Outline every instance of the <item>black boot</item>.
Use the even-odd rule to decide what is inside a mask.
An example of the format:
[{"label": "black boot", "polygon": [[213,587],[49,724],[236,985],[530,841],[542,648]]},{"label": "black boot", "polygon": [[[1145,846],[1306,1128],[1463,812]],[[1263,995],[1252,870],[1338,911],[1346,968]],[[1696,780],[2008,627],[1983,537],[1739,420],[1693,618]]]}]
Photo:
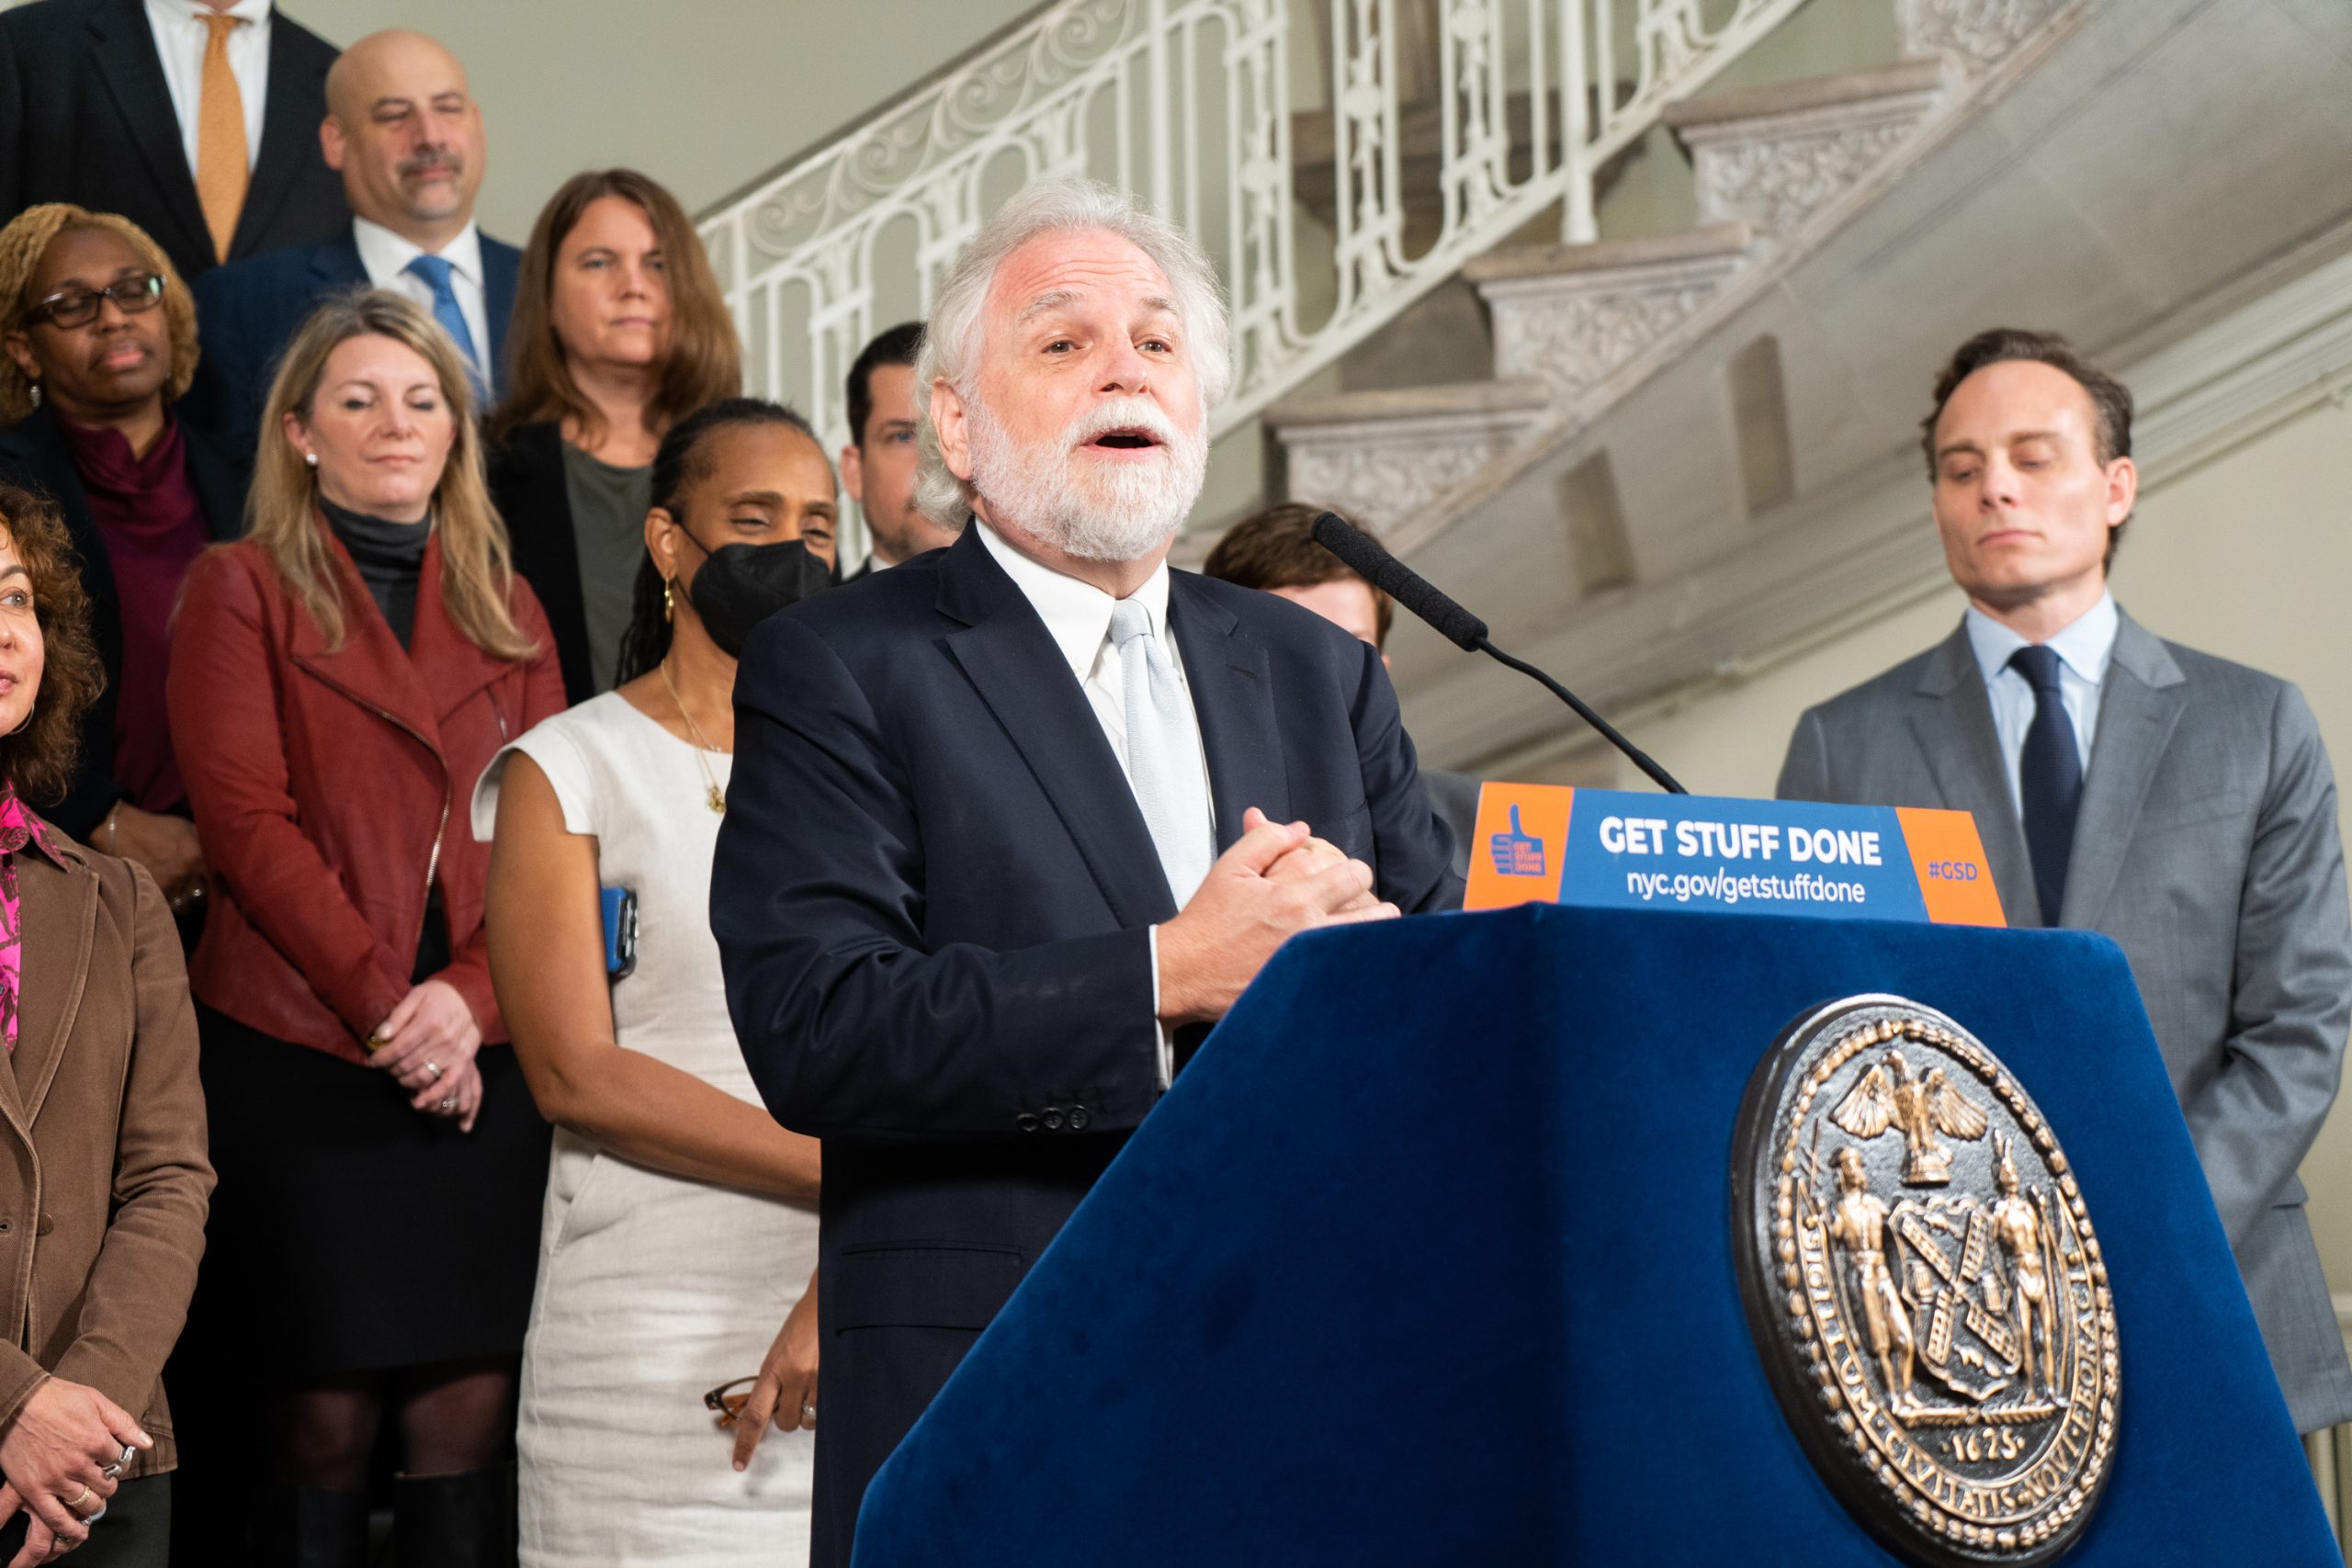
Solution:
[{"label": "black boot", "polygon": [[419,1477],[401,1475],[394,1478],[394,1560],[399,1568],[513,1568],[516,1562],[515,1468],[511,1463],[453,1475]]},{"label": "black boot", "polygon": [[368,1500],[365,1492],[273,1485],[264,1489],[252,1524],[256,1568],[367,1568]]}]

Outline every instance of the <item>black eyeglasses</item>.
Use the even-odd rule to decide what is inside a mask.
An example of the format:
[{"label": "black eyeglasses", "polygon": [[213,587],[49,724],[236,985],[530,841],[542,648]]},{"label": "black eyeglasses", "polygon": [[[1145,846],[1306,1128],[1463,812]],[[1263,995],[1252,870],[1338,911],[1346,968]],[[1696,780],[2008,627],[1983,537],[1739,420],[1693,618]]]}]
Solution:
[{"label": "black eyeglasses", "polygon": [[138,314],[153,310],[162,299],[165,281],[161,276],[150,273],[124,278],[96,291],[81,288],[70,288],[47,297],[30,307],[25,318],[28,323],[49,322],[62,329],[78,329],[97,320],[103,300],[110,299],[124,314]]}]

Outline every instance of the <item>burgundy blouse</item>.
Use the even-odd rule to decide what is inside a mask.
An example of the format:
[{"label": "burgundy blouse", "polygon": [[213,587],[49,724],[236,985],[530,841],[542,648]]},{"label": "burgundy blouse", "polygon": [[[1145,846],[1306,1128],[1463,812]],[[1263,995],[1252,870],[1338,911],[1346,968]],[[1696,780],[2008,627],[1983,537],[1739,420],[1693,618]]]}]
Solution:
[{"label": "burgundy blouse", "polygon": [[97,531],[106,545],[120,611],[122,659],[117,691],[114,777],[132,805],[148,811],[167,811],[182,807],[187,797],[172,752],[164,698],[172,614],[188,568],[212,537],[188,472],[185,442],[178,423],[166,413],[164,433],[143,457],[133,457],[128,438],[114,429],[79,427],[61,418],[55,422],[72,450]]}]

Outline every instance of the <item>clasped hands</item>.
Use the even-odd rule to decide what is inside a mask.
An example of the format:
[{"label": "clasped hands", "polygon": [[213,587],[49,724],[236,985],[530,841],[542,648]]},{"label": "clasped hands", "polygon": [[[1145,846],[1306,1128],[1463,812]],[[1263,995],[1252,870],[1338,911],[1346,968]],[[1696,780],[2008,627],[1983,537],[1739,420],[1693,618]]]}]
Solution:
[{"label": "clasped hands", "polygon": [[412,1108],[427,1114],[455,1119],[463,1132],[471,1132],[481,1103],[482,1087],[476,1058],[482,1040],[480,1027],[461,995],[445,980],[430,979],[415,985],[370,1036],[370,1065],[390,1074],[411,1096]]},{"label": "clasped hands", "polygon": [[134,1418],[96,1389],[53,1376],[38,1382],[0,1438],[0,1524],[22,1511],[28,1514],[27,1541],[6,1568],[30,1568],[57,1560],[88,1540],[90,1525],[115,1494],[132,1450],[151,1450],[153,1442]]},{"label": "clasped hands", "polygon": [[1372,869],[1312,834],[1306,822],[1275,823],[1255,807],[1245,812],[1243,835],[1216,861],[1203,885],[1179,914],[1157,929],[1161,1021],[1170,1026],[1216,1020],[1224,1014],[1283,940],[1297,931],[1328,925],[1396,918],[1399,909],[1375,897]]}]

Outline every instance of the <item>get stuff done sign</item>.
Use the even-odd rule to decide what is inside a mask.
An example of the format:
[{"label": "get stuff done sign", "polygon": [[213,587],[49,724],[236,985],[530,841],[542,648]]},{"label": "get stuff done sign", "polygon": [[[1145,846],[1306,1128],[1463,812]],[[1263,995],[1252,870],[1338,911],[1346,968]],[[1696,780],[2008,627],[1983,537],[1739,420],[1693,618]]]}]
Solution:
[{"label": "get stuff done sign", "polygon": [[1967,812],[1629,793],[1490,782],[1483,785],[1473,838],[1466,909],[1491,909],[1540,901],[1621,908],[1662,908],[1996,926],[2006,923],[1975,825]]}]

